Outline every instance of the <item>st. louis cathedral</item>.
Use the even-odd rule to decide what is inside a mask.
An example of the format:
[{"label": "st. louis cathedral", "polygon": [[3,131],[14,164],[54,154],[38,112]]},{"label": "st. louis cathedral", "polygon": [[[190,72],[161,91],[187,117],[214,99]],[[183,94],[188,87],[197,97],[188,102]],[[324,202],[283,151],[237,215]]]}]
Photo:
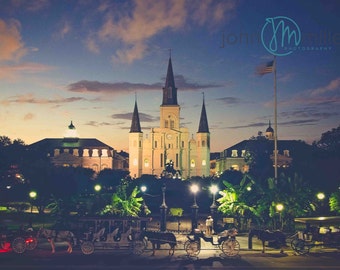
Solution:
[{"label": "st. louis cathedral", "polygon": [[160,107],[160,127],[151,129],[148,136],[144,137],[140,123],[137,100],[135,102],[131,126],[129,134],[129,163],[130,177],[137,178],[144,174],[155,175],[159,177],[169,177],[185,179],[195,176],[209,176],[210,172],[210,135],[205,106],[204,96],[199,122],[198,130],[196,134],[196,138],[190,136],[188,128],[182,127],[180,123],[180,107],[177,100],[177,90],[175,83],[172,65],[171,56],[169,59],[165,85],[163,89],[163,98]]}]

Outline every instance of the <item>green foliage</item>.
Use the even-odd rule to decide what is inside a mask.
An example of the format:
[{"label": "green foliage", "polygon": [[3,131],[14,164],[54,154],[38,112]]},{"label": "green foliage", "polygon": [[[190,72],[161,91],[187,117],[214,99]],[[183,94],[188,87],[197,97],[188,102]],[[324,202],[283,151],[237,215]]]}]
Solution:
[{"label": "green foliage", "polygon": [[246,217],[258,216],[258,212],[248,195],[249,193],[248,188],[254,184],[253,180],[251,179],[249,175],[245,175],[241,181],[240,185],[233,185],[227,181],[223,181],[223,185],[227,188],[219,192],[222,197],[217,200],[220,204],[217,210],[221,212],[225,215],[232,216],[237,218]]},{"label": "green foliage", "polygon": [[170,216],[177,217],[181,217],[183,214],[183,209],[181,208],[170,208],[169,213],[170,211]]},{"label": "green foliage", "polygon": [[[141,211],[142,203],[144,198],[138,196],[140,192],[137,186],[134,187],[130,194],[128,194],[128,188],[129,184],[124,181],[117,187],[117,191],[112,195],[112,201],[110,205],[106,205],[100,212],[100,214],[105,215],[115,215],[125,217],[130,216],[134,217],[138,217]],[[147,214],[151,213],[147,210]]]},{"label": "green foliage", "polygon": [[333,211],[338,214],[340,214],[340,192],[339,190],[336,192],[332,193],[329,200],[330,209],[333,213]]}]

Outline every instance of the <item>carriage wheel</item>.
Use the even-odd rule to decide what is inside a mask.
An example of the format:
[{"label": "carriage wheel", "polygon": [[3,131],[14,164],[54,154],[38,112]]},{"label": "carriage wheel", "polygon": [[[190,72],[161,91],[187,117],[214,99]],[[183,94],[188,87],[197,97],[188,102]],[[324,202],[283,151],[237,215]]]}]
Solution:
[{"label": "carriage wheel", "polygon": [[19,253],[20,254],[25,252],[26,248],[26,246],[25,239],[21,237],[18,237],[14,239],[11,245],[12,247],[12,249],[15,253]]},{"label": "carriage wheel", "polygon": [[188,241],[190,240],[186,241],[184,245],[185,251],[186,251],[188,256],[197,256],[200,252],[200,243],[197,241]]},{"label": "carriage wheel", "polygon": [[144,251],[146,247],[145,242],[141,241],[134,241],[133,243],[133,247],[132,251],[134,255],[141,255]]},{"label": "carriage wheel", "polygon": [[240,249],[240,245],[238,241],[235,239],[229,239],[227,240],[222,242],[222,246],[221,248],[223,253],[228,256],[235,256],[239,253]]},{"label": "carriage wheel", "polygon": [[10,247],[10,242],[2,241],[1,242],[1,248],[5,250],[8,250]]},{"label": "carriage wheel", "polygon": [[37,246],[38,242],[36,237],[28,237],[25,241],[26,245],[26,249],[29,250],[34,250]]},{"label": "carriage wheel", "polygon": [[309,253],[310,246],[309,248],[309,246],[305,244],[305,241],[301,239],[293,239],[291,242],[291,246],[294,251],[301,255]]},{"label": "carriage wheel", "polygon": [[89,241],[84,241],[81,245],[81,250],[83,254],[88,255],[92,254],[94,251],[94,246],[93,242]]}]

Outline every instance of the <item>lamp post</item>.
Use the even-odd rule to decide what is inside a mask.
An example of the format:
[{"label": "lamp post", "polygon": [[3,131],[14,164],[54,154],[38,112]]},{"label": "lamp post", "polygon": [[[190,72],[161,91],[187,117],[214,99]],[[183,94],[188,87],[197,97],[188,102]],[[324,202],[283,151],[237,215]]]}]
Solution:
[{"label": "lamp post", "polygon": [[[145,196],[144,196],[147,189],[147,187],[143,185],[140,189],[143,195],[142,197],[143,201],[142,208],[142,212],[141,216],[144,217],[148,216],[147,215],[148,208],[145,202]],[[142,230],[146,230],[146,225],[148,223],[144,220],[142,220],[141,223],[141,228]]]},{"label": "lamp post", "polygon": [[37,196],[37,192],[35,191],[31,191],[30,190],[29,195],[31,202],[31,214],[33,211],[33,200],[35,200]]},{"label": "lamp post", "polygon": [[218,189],[217,185],[212,185],[210,188],[210,192],[211,192],[213,197],[211,206],[210,207],[211,214],[213,219],[213,228],[216,229],[217,224],[217,220],[216,216],[217,212],[217,207],[215,198],[217,191],[218,193]]},{"label": "lamp post", "polygon": [[165,183],[163,183],[162,188],[162,193],[163,199],[162,203],[160,207],[161,218],[160,227],[160,231],[166,231],[166,216],[167,208],[168,208],[165,201],[165,195],[166,187]]},{"label": "lamp post", "polygon": [[280,230],[282,231],[283,229],[283,225],[282,212],[284,208],[283,204],[280,203],[276,205],[276,209],[279,214],[280,228],[281,226]]},{"label": "lamp post", "polygon": [[325,214],[326,211],[324,210],[326,210],[324,204],[324,200],[326,196],[325,195],[323,192],[320,192],[316,194],[316,196],[318,200],[318,207],[317,211],[321,214]]},{"label": "lamp post", "polygon": [[192,234],[194,231],[198,226],[198,214],[199,206],[197,205],[196,198],[196,193],[197,193],[199,189],[198,185],[194,184],[191,187],[191,191],[194,195],[194,201],[192,207],[191,205],[192,211]]}]

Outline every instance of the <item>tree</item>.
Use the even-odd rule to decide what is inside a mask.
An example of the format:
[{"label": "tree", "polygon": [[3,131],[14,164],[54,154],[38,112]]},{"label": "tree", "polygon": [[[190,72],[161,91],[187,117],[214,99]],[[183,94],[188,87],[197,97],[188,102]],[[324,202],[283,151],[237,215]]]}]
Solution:
[{"label": "tree", "polygon": [[144,198],[138,196],[140,192],[137,186],[134,187],[130,194],[128,194],[128,190],[129,184],[127,181],[123,181],[117,188],[117,190],[112,197],[112,201],[110,205],[106,205],[105,208],[100,211],[101,214],[105,215],[109,214],[127,217],[126,216],[138,217],[141,210],[142,203]]},{"label": "tree", "polygon": [[255,217],[259,216],[258,212],[256,208],[255,202],[251,200],[250,194],[251,188],[255,183],[249,175],[245,175],[241,181],[239,185],[234,185],[224,180],[223,183],[226,188],[218,193],[223,197],[216,200],[220,203],[218,210],[224,214],[236,218],[238,224],[243,225],[241,219],[244,218],[248,218]]},{"label": "tree", "polygon": [[326,151],[333,156],[335,156],[340,157],[340,124],[338,127],[326,132],[321,135],[321,139],[319,141],[312,143],[315,145],[319,148],[324,150]]},{"label": "tree", "polygon": [[267,178],[267,185],[263,185],[260,198],[258,202],[258,209],[264,220],[264,224],[268,225],[272,223],[273,227],[276,227],[276,220],[279,214],[276,205],[281,204],[285,207],[280,214],[284,220],[288,228],[293,226],[295,217],[309,216],[317,208],[313,200],[315,194],[303,178],[296,174],[292,177],[280,174],[276,182],[274,178]]},{"label": "tree", "polygon": [[330,208],[331,211],[337,213],[335,214],[340,214],[340,192],[338,189],[336,192],[332,193],[329,200]]}]

